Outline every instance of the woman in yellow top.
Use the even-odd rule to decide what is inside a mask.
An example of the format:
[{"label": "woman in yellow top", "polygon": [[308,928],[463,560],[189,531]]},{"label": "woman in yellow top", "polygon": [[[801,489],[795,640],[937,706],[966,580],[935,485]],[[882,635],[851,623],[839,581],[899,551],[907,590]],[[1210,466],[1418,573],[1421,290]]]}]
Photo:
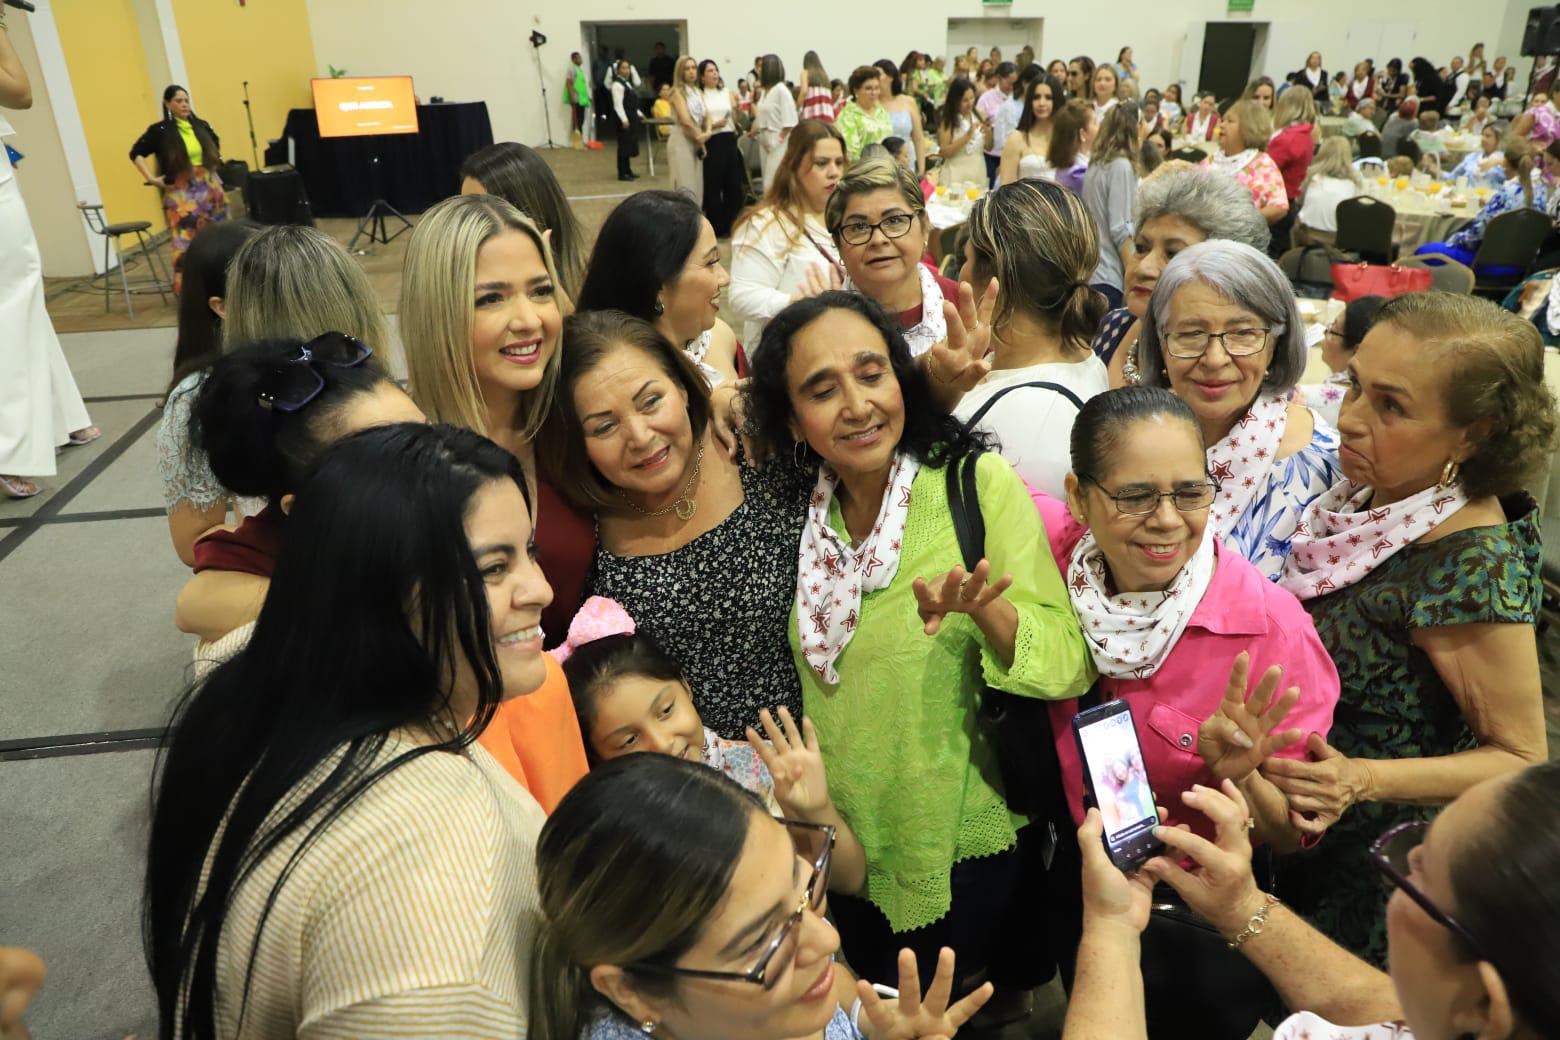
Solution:
[{"label": "woman in yellow top", "polygon": [[[168,85],[163,94],[163,119],[151,125],[133,145],[128,156],[147,183],[163,191],[163,205],[169,228],[173,252],[175,292],[181,288],[183,257],[196,233],[207,224],[228,219],[228,210],[224,190],[216,171],[221,161],[218,136],[209,124],[194,114],[188,92],[180,85]],[[155,155],[159,172],[154,175],[145,160]]]}]

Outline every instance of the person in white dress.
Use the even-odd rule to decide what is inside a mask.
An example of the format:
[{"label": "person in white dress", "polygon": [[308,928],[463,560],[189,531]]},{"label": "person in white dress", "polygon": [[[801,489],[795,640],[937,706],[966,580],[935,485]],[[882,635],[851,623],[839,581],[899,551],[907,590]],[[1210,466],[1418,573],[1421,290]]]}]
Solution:
[{"label": "person in white dress", "polygon": [[709,135],[702,93],[698,88],[697,61],[688,55],[678,57],[675,68],[673,89],[670,98],[675,123],[667,143],[673,189],[687,194],[702,206],[704,190],[703,159],[704,147]]},{"label": "person in white dress", "polygon": [[1016,128],[1007,138],[999,171],[999,183],[1006,184],[1022,178],[1045,177],[1051,169],[1047,156],[1051,139],[1052,119],[1058,102],[1065,94],[1060,82],[1050,76],[1043,76],[1029,84],[1023,103],[1024,107]]},{"label": "person in white dress", "polygon": [[[1195,787],[1172,812],[1197,812],[1213,820],[1217,833],[1213,842],[1175,826],[1154,831],[1168,849],[1129,878],[1106,855],[1099,812],[1091,809],[1077,835],[1082,851],[1085,924],[1062,1038],[1144,1040],[1147,1035],[1141,989],[1141,933],[1149,920],[1155,883],[1167,883],[1270,980],[1286,1008],[1300,1009],[1275,1028],[1273,1040],[1403,1040],[1473,1037],[1501,1040],[1551,1036],[1560,1015],[1560,987],[1554,986],[1554,950],[1560,925],[1553,893],[1553,850],[1560,845],[1560,764],[1545,763],[1483,781],[1461,794],[1432,821],[1415,820],[1384,832],[1358,867],[1385,880],[1390,973],[1382,972],[1342,948],[1256,884],[1251,865],[1248,804],[1233,780],[1223,779],[1220,789]],[[1258,763],[1282,719],[1257,715],[1277,686],[1268,681],[1254,692],[1248,709],[1243,689],[1231,689],[1212,723],[1256,746],[1244,753]],[[1198,1035],[1197,1022],[1188,1021],[1184,1035]]]},{"label": "person in white dress", "polygon": [[983,152],[992,139],[991,125],[983,120],[975,110],[976,92],[974,85],[968,79],[955,78],[949,85],[947,97],[940,114],[937,133],[943,164],[939,172],[940,184],[948,186],[964,183],[985,184],[985,167]]},{"label": "person in white dress", "polygon": [[1072,424],[1084,402],[1109,388],[1107,369],[1090,348],[1090,340],[1106,310],[1106,299],[1088,285],[1100,253],[1096,224],[1077,194],[1048,180],[1025,179],[1004,186],[973,204],[963,272],[978,298],[994,278],[999,286],[992,322],[993,371],[962,398],[954,414],[997,438],[999,451],[1034,490],[1065,495],[1064,479],[1071,468],[1069,448]]},{"label": "person in white dress", "polygon": [[760,65],[760,85],[761,97],[755,108],[754,132],[759,142],[763,183],[767,193],[786,150],[786,139],[798,122],[798,116],[795,99],[785,82],[785,72],[781,60],[774,54],[764,55]]},{"label": "person in white dress", "polygon": [[3,109],[28,109],[33,102],[30,82],[4,26],[4,15],[0,12],[0,497],[23,498],[39,494],[41,487],[27,478],[56,475],[56,448],[90,443],[102,436],[89,417],[46,310],[40,256],[18,180],[3,141],[15,132],[5,117]]},{"label": "person in white dress", "polygon": [[825,204],[845,170],[844,138],[832,124],[805,119],[792,131],[773,177],[766,175],[766,196],[739,219],[733,230],[731,280],[727,296],[732,311],[743,320],[742,340],[749,354],[756,349],[767,321],[791,302],[843,284],[844,268],[824,220]]}]

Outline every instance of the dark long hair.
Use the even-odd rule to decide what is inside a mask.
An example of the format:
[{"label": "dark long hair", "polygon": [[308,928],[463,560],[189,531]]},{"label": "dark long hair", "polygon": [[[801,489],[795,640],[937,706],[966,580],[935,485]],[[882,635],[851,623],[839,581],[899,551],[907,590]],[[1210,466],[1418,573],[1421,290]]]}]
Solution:
[{"label": "dark long hair", "polygon": [[[752,361],[752,375],[744,391],[748,434],[773,458],[789,460],[796,458],[798,442],[792,436],[790,424],[793,414],[786,372],[795,334],[830,310],[848,310],[866,319],[884,339],[892,368],[903,398],[904,426],[898,446],[926,464],[938,466],[989,448],[991,442],[972,432],[935,402],[924,369],[913,360],[899,323],[870,298],[852,291],[830,291],[790,304],[768,323]],[[824,461],[803,441],[806,464],[811,468]]]},{"label": "dark long hair", "polygon": [[265,497],[275,503],[287,494],[297,492],[324,451],[343,436],[342,414],[356,397],[391,383],[390,375],[367,363],[353,367],[325,364],[310,366],[324,383],[317,397],[297,412],[268,410],[259,404],[260,394],[298,353],[304,341],[284,338],[242,346],[215,361],[194,400],[190,429],[191,443],[204,453],[222,486],[240,495]]},{"label": "dark long hair", "polygon": [[622,202],[608,216],[598,234],[576,303],[578,311],[619,310],[653,323],[657,294],[664,286],[678,278],[698,241],[703,214],[698,204],[686,194],[662,189],[638,192]]},{"label": "dark long hair", "polygon": [[[511,481],[526,495],[524,474],[515,458],[478,434],[452,427],[403,424],[360,432],[335,445],[300,491],[265,602],[247,648],[187,691],[179,703],[156,773],[143,909],[144,942],[160,1012],[160,1038],[215,1038],[216,962],[232,897],[254,868],[293,834],[306,835],[265,898],[267,914],[303,851],[375,782],[421,755],[464,750],[491,720],[503,691],[493,649],[485,585],[469,549],[464,523],[474,495],[492,481]],[[407,726],[447,730],[451,736],[373,765],[393,731]],[[476,676],[477,708],[472,718],[458,718],[449,701],[453,672],[462,655]],[[313,787],[271,818],[286,797],[338,752],[342,757]]]},{"label": "dark long hair", "polygon": [[185,255],[178,315],[178,327],[170,391],[192,373],[205,368],[220,355],[222,342],[222,320],[209,306],[210,297],[225,298],[227,268],[239,248],[252,236],[261,230],[261,226],[248,220],[230,220],[210,224],[196,233]]},{"label": "dark long hair", "polygon": [[976,89],[972,81],[964,77],[955,77],[949,82],[945,99],[938,121],[940,128],[956,133],[962,113],[960,111],[963,95]]},{"label": "dark long hair", "polygon": [[904,86],[902,76],[899,68],[894,62],[885,58],[872,63],[889,77],[891,96],[897,97],[903,93]]},{"label": "dark long hair", "polygon": [[1034,127],[1036,118],[1033,113],[1033,103],[1035,92],[1040,85],[1046,85],[1051,91],[1052,107],[1050,119],[1054,127],[1054,119],[1066,102],[1065,86],[1054,77],[1048,74],[1043,74],[1030,82],[1024,93],[1023,108],[1017,128],[1020,133],[1027,136]]},{"label": "dark long hair", "polygon": [[[190,170],[192,166],[186,145],[174,125],[174,116],[166,105],[179,91],[188,94],[186,87],[171,83],[162,94],[163,129],[157,154],[160,175],[173,179]],[[203,167],[214,169],[222,163],[218,141],[207,123],[196,115],[192,106],[188,121],[202,151]]]},{"label": "dark long hair", "polygon": [[[661,754],[632,754],[595,767],[562,799],[542,829],[536,853],[543,928],[532,970],[530,1002],[533,1035],[554,1040],[571,1040],[581,1035],[601,1010],[621,1016],[590,984],[589,969],[600,964],[671,966],[696,942],[726,896],[752,824],[767,815],[758,799],[716,769]],[[662,996],[675,990],[676,977],[662,971],[625,969],[634,986],[645,992]]]},{"label": "dark long hair", "polygon": [[585,271],[585,247],[580,227],[566,196],[551,168],[534,149],[518,142],[499,142],[472,153],[462,164],[459,175],[462,181],[469,178],[479,183],[485,193],[502,198],[528,217],[543,231],[552,231],[549,241],[560,280],[571,297],[578,293]]},{"label": "dark long hair", "polygon": [[680,665],[663,651],[647,633],[637,632],[610,635],[587,642],[574,649],[562,667],[568,684],[589,761],[594,766],[599,760],[590,737],[595,721],[597,700],[607,687],[621,677],[638,676],[664,681],[686,681]]}]

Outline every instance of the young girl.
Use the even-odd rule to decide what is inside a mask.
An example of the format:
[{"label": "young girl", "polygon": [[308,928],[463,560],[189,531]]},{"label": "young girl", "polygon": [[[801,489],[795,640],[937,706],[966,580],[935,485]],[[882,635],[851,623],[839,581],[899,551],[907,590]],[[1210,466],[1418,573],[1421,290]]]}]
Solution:
[{"label": "young girl", "polygon": [[780,707],[778,724],[767,708],[759,716],[767,741],[750,725],[746,742],[724,739],[703,725],[680,667],[660,650],[649,636],[637,633],[635,622],[615,600],[598,596],[587,599],[571,624],[566,642],[549,653],[564,667],[591,766],[642,751],[664,754],[715,768],[760,798],[773,815],[830,825],[837,831],[831,887],[847,893],[857,891],[865,881],[865,858],[861,845],[830,800],[818,739],[810,720],[803,719],[800,731],[787,708]]}]

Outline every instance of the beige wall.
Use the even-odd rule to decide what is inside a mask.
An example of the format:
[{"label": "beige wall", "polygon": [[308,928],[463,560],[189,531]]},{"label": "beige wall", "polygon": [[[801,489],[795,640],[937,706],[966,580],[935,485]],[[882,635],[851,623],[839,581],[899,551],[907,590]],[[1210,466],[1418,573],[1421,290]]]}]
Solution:
[{"label": "beige wall", "polygon": [[39,246],[46,277],[89,275],[93,272],[89,247],[76,206],[71,177],[54,117],[53,103],[39,65],[38,56],[27,18],[14,16],[7,21],[10,35],[31,82],[34,100],[31,110],[6,112],[17,134],[7,140],[26,157],[17,167],[17,174]]}]

